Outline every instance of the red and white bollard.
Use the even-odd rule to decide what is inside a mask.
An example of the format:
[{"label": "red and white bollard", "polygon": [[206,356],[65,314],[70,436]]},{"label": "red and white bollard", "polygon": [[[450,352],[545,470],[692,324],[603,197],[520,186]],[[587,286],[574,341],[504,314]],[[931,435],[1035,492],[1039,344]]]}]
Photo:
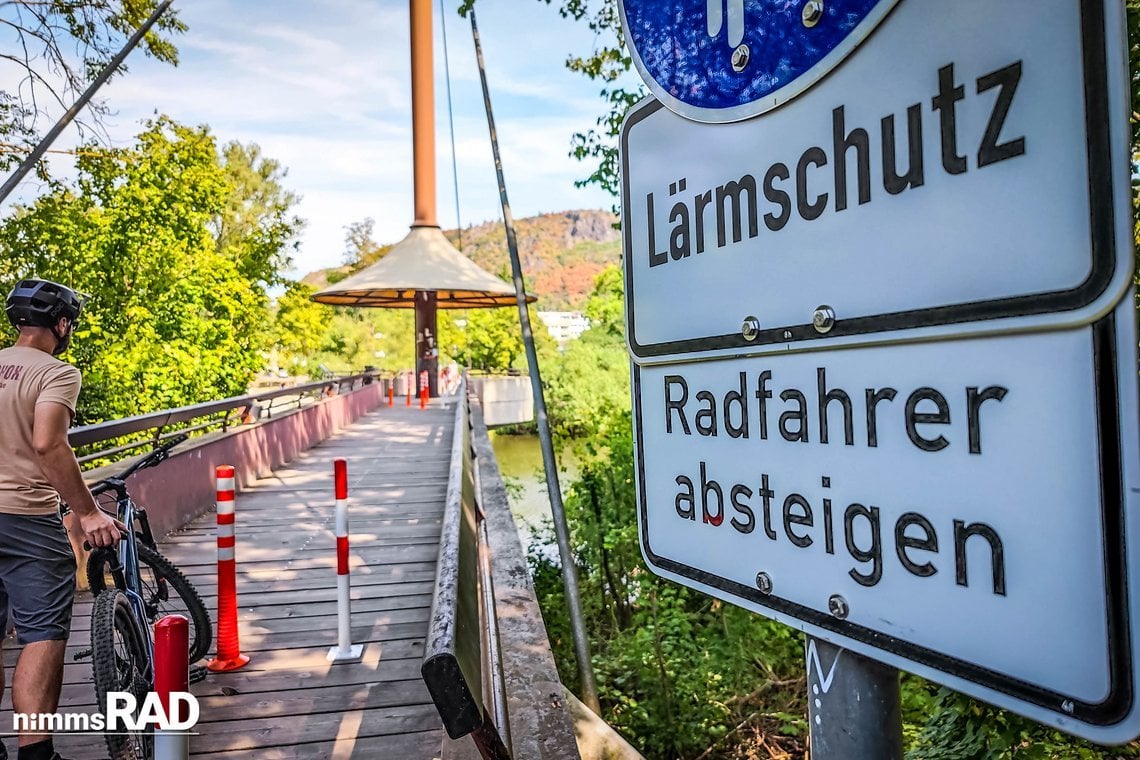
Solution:
[{"label": "red and white bollard", "polygon": [[406,406],[412,406],[413,386],[413,379],[414,375],[412,372],[408,372],[405,376],[406,393],[407,395]]},{"label": "red and white bollard", "polygon": [[335,459],[334,464],[336,508],[336,527],[338,614],[338,645],[329,649],[327,657],[330,662],[346,662],[360,660],[364,645],[352,645],[351,637],[348,512],[347,507],[347,467],[345,459]]},{"label": "red and white bollard", "polygon": [[216,657],[207,664],[209,671],[222,672],[238,669],[249,662],[249,657],[240,653],[237,616],[235,542],[235,486],[234,467],[227,465],[216,467],[217,489],[217,540],[218,562],[218,627]]},{"label": "red and white bollard", "polygon": [[420,399],[420,409],[426,409],[429,396],[429,377],[428,372],[425,370],[420,373],[419,395]]},{"label": "red and white bollard", "polygon": [[[165,715],[172,720],[179,722],[195,719],[196,716],[186,715],[187,711],[182,703],[175,704],[171,694],[189,692],[189,621],[181,615],[167,615],[155,623],[154,656],[154,691],[158,696]],[[154,760],[187,760],[189,756],[189,734],[185,731],[154,729]]]}]

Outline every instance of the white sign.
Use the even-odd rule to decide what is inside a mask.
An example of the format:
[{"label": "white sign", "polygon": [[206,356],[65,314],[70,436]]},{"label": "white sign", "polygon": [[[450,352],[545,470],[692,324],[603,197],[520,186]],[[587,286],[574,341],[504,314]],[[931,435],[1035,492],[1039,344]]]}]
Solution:
[{"label": "white sign", "polygon": [[[1088,324],[1112,310],[1131,282],[1124,8],[1118,0],[1058,0],[1043,13],[1040,0],[903,0],[835,69],[808,90],[761,116],[733,124],[703,124],[685,119],[649,100],[630,112],[622,132],[624,252],[629,346],[637,363],[932,338]],[[825,304],[834,310],[837,322],[826,336],[812,327],[814,311]],[[759,334],[747,340],[740,329],[746,317],[755,317]]]},{"label": "white sign", "polygon": [[1126,582],[1126,567],[1140,567],[1137,511],[1138,459],[1134,309],[1130,300],[1096,326],[1037,334],[634,367],[640,528],[644,558],[655,572],[811,633],[1071,732],[1103,742],[1128,741],[1140,732],[1133,700],[1137,683],[1136,584]]}]

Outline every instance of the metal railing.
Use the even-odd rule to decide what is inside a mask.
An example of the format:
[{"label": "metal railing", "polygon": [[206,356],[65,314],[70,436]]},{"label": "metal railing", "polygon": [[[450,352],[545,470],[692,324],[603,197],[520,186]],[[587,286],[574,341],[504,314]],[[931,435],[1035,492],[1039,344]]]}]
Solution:
[{"label": "metal railing", "polygon": [[485,527],[479,506],[465,379],[458,387],[448,484],[439,547],[436,582],[421,674],[448,734],[453,740],[470,735],[483,760],[510,760],[509,737],[494,608]]},{"label": "metal railing", "polygon": [[[212,432],[224,432],[236,424],[266,419],[313,403],[321,397],[350,392],[379,379],[375,371],[356,374],[218,400],[75,428],[69,432],[69,442],[74,449],[85,449],[78,458],[81,464],[112,457],[139,448],[150,447],[177,434],[203,435]],[[111,446],[93,448],[111,441]]]}]

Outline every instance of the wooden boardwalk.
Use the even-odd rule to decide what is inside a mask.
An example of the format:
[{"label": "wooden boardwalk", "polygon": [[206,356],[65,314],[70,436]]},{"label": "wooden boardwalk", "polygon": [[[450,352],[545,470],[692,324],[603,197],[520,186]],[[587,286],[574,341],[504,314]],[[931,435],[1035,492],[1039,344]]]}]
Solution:
[{"label": "wooden boardwalk", "polygon": [[[439,757],[443,735],[440,720],[418,672],[431,604],[442,510],[446,491],[454,409],[435,402],[427,409],[385,406],[237,495],[237,551],[240,642],[251,663],[235,673],[213,674],[191,689],[198,696],[202,714],[191,744],[192,756],[250,758],[340,758],[414,760]],[[325,655],[336,642],[336,580],[333,459],[348,460],[351,549],[353,642],[366,644],[362,662],[329,665]],[[213,512],[162,542],[161,550],[190,577],[216,618],[216,561]],[[95,708],[89,661],[71,662],[69,653],[61,712],[89,711]],[[107,756],[100,737],[57,737],[56,747],[67,759],[90,760]],[[77,596],[70,653],[88,647],[90,594]],[[4,657],[10,674],[16,648],[9,640]],[[5,694],[0,721],[7,723],[11,699]]]}]

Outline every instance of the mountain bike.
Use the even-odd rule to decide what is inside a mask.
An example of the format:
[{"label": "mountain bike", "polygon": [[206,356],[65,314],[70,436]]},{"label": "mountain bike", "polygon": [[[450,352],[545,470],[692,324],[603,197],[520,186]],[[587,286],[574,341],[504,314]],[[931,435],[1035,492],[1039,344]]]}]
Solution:
[{"label": "mountain bike", "polygon": [[[93,549],[87,561],[88,579],[94,598],[91,620],[91,648],[75,657],[91,656],[98,705],[105,713],[110,692],[130,692],[140,705],[154,683],[152,625],[166,614],[181,614],[189,620],[189,657],[191,664],[205,656],[212,637],[211,620],[201,597],[186,576],[158,551],[145,510],[134,502],[124,481],[135,472],[164,462],[172,448],[186,440],[186,435],[173,436],[119,474],[96,483],[90,490],[96,498],[112,496],[115,504],[114,514],[128,529],[116,548]],[[112,760],[150,760],[153,750],[153,737],[149,731],[104,734]],[[192,681],[205,677],[205,667],[192,668]]]}]

